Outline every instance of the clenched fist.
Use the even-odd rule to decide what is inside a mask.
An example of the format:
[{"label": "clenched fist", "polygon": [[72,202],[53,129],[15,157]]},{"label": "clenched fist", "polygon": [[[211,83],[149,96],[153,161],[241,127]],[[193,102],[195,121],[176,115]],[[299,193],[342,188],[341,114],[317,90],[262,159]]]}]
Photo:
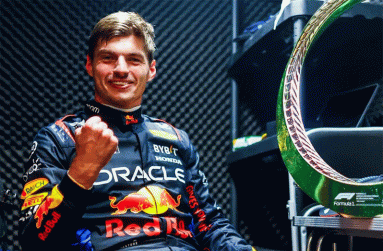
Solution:
[{"label": "clenched fist", "polygon": [[101,118],[97,116],[93,116],[86,121],[83,127],[76,129],[75,133],[76,149],[76,156],[73,161],[68,172],[71,178],[77,183],[87,189],[91,187],[96,180],[101,170],[110,160],[117,148],[118,144],[118,140],[111,129],[109,129],[107,124],[101,120]]}]

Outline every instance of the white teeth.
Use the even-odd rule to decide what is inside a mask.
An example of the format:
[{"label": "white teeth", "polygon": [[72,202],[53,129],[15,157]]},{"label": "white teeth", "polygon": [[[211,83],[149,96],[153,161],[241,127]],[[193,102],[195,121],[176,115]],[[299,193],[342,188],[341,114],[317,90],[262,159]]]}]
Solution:
[{"label": "white teeth", "polygon": [[129,84],[126,82],[113,82],[113,84],[121,86]]}]

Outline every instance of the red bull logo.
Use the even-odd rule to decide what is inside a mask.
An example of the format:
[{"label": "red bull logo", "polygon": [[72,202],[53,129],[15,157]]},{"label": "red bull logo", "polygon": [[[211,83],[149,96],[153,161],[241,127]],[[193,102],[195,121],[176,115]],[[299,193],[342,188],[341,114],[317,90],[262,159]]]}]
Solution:
[{"label": "red bull logo", "polygon": [[138,213],[148,208],[153,207],[153,204],[149,201],[147,197],[141,194],[135,193],[131,193],[123,199],[116,204],[115,205],[116,197],[110,196],[109,195],[110,202],[111,200],[110,204],[113,209],[117,209],[117,211],[113,212],[112,215],[117,215],[126,213],[129,210],[134,213]]},{"label": "red bull logo", "polygon": [[126,125],[138,123],[138,121],[139,120],[135,119],[133,115],[126,115],[125,117],[126,121]]},{"label": "red bull logo", "polygon": [[63,200],[63,196],[59,190],[57,184],[52,190],[52,192],[43,202],[39,207],[36,212],[34,217],[37,221],[36,222],[36,227],[39,229],[41,226],[44,215],[48,215],[49,210],[55,208],[59,206]]},{"label": "red bull logo", "polygon": [[161,229],[160,221],[157,217],[153,217],[152,221],[148,220],[143,222],[140,220],[131,224],[127,225],[127,222],[117,218],[110,219],[105,221],[106,238],[111,238],[119,236],[119,237],[144,235],[149,236],[157,236],[164,232],[171,235],[177,236],[184,239],[189,238],[193,238],[193,235],[191,231],[185,228],[185,224],[183,220],[180,220],[174,217],[163,217],[166,221],[167,225],[165,229]]},{"label": "red bull logo", "polygon": [[125,214],[129,210],[133,213],[145,212],[152,215],[165,213],[169,209],[177,210],[177,207],[180,205],[181,195],[178,195],[176,200],[171,196],[167,190],[160,187],[154,186],[148,186],[141,189],[136,193],[132,193],[124,197],[123,199],[116,203],[116,197],[109,196],[111,208],[118,209],[111,214],[116,215]]},{"label": "red bull logo", "polygon": [[45,241],[48,237],[54,227],[61,217],[62,216],[58,213],[54,211],[52,214],[52,216],[51,220],[46,221],[43,232],[40,232],[38,235],[39,238],[43,241]]},{"label": "red bull logo", "polygon": [[126,236],[136,236],[142,233],[142,231],[145,235],[150,236],[156,236],[161,234],[159,219],[157,218],[153,218],[153,222],[148,222],[142,226],[139,225],[134,223],[127,226],[124,226],[124,222],[120,219],[116,218],[108,220],[105,222],[106,230],[106,236],[107,238],[111,238],[115,236],[116,235],[121,237]]},{"label": "red bull logo", "polygon": [[180,204],[181,195],[178,195],[177,197],[177,201],[173,199],[173,198],[164,188],[160,195],[160,206],[173,209],[178,211],[177,208]]}]

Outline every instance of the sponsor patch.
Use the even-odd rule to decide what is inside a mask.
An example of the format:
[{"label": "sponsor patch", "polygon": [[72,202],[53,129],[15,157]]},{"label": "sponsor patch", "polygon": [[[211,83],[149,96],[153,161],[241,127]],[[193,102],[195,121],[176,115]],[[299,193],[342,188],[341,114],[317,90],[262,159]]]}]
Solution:
[{"label": "sponsor patch", "polygon": [[32,160],[32,165],[28,170],[23,176],[23,180],[26,182],[28,179],[29,175],[39,170],[41,165],[40,160],[38,157],[35,161],[35,159]]},{"label": "sponsor patch", "polygon": [[156,161],[160,161],[165,162],[173,163],[177,164],[182,165],[182,162],[178,159],[166,157],[159,156],[155,156]]},{"label": "sponsor patch", "polygon": [[30,160],[32,156],[35,152],[37,148],[38,144],[38,142],[36,141],[34,141],[32,146],[31,149],[30,155],[28,159],[28,162]]},{"label": "sponsor patch", "polygon": [[193,216],[194,214],[197,218],[199,223],[198,228],[199,231],[202,232],[208,231],[212,226],[212,224],[208,225],[207,224],[207,217],[205,211],[203,211],[200,207],[199,203],[194,193],[194,188],[192,185],[188,185],[190,186],[186,187],[186,190],[189,195],[189,206],[193,211]]},{"label": "sponsor patch", "polygon": [[42,241],[45,241],[48,237],[52,230],[55,226],[61,217],[61,214],[57,213],[58,212],[53,212],[52,214],[52,218],[45,223],[44,227],[44,231],[39,233],[38,236]]},{"label": "sponsor patch", "polygon": [[148,170],[144,170],[139,166],[138,166],[132,170],[127,167],[117,167],[110,170],[104,169],[101,170],[99,176],[97,180],[93,185],[96,186],[107,184],[113,182],[132,182],[138,179],[145,179],[148,181],[159,181],[163,180],[170,181],[178,181],[185,184],[185,176],[183,168],[177,168],[169,170],[164,166],[151,166]]},{"label": "sponsor patch", "polygon": [[153,144],[153,148],[156,153],[160,153],[164,154],[177,156],[178,149],[173,147],[173,145],[170,145],[170,147],[166,146],[159,145],[155,144]]},{"label": "sponsor patch", "polygon": [[39,207],[35,214],[34,218],[37,220],[36,223],[36,227],[39,229],[41,226],[44,215],[48,215],[49,210],[57,208],[62,202],[64,198],[58,188],[58,184],[52,189],[52,193],[48,196],[47,197]]},{"label": "sponsor patch", "polygon": [[161,138],[172,140],[178,140],[178,139],[177,135],[169,133],[164,131],[158,130],[151,130],[153,129],[149,130],[153,135]]},{"label": "sponsor patch", "polygon": [[30,207],[25,210],[26,211],[21,211],[22,216],[19,219],[19,221],[24,222],[28,220],[37,210],[39,206],[40,205],[35,205],[37,206]]},{"label": "sponsor patch", "polygon": [[185,222],[174,217],[163,217],[166,221],[167,225],[166,229],[161,229],[159,218],[153,216],[153,221],[148,221],[145,223],[141,221],[136,222],[133,220],[128,223],[123,219],[116,218],[110,219],[105,221],[106,238],[132,236],[145,235],[150,237],[157,236],[166,231],[166,234],[177,236],[183,239],[189,238],[193,238],[193,235],[191,231],[185,228]]},{"label": "sponsor patch", "polygon": [[129,194],[122,199],[117,202],[117,198],[113,196],[109,196],[111,208],[116,210],[111,215],[118,215],[125,214],[128,210],[136,214],[142,212],[153,215],[160,214],[164,213],[170,209],[178,211],[177,207],[180,205],[181,195],[177,195],[176,200],[166,189],[156,186],[150,185],[142,188],[135,193]]},{"label": "sponsor patch", "polygon": [[21,199],[25,199],[26,198],[30,195],[34,193],[49,183],[49,180],[46,178],[39,178],[34,180],[33,180],[25,184],[24,188],[21,194]]},{"label": "sponsor patch", "polygon": [[32,195],[26,198],[22,206],[21,210],[24,210],[33,206],[35,206],[41,204],[44,199],[48,194],[47,192],[43,192],[45,193],[41,193],[33,195]]}]

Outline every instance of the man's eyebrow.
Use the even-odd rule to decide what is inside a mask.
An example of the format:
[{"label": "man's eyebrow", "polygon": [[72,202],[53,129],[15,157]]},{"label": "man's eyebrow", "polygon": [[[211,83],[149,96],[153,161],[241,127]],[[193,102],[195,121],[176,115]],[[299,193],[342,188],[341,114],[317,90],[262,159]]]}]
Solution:
[{"label": "man's eyebrow", "polygon": [[[96,55],[103,54],[119,54],[117,53],[112,50],[105,49],[101,49],[96,52]],[[146,56],[141,53],[137,52],[129,52],[131,53],[126,53],[125,56],[134,56],[143,58]]]},{"label": "man's eyebrow", "polygon": [[107,49],[100,49],[95,53],[112,53],[112,51]]}]

